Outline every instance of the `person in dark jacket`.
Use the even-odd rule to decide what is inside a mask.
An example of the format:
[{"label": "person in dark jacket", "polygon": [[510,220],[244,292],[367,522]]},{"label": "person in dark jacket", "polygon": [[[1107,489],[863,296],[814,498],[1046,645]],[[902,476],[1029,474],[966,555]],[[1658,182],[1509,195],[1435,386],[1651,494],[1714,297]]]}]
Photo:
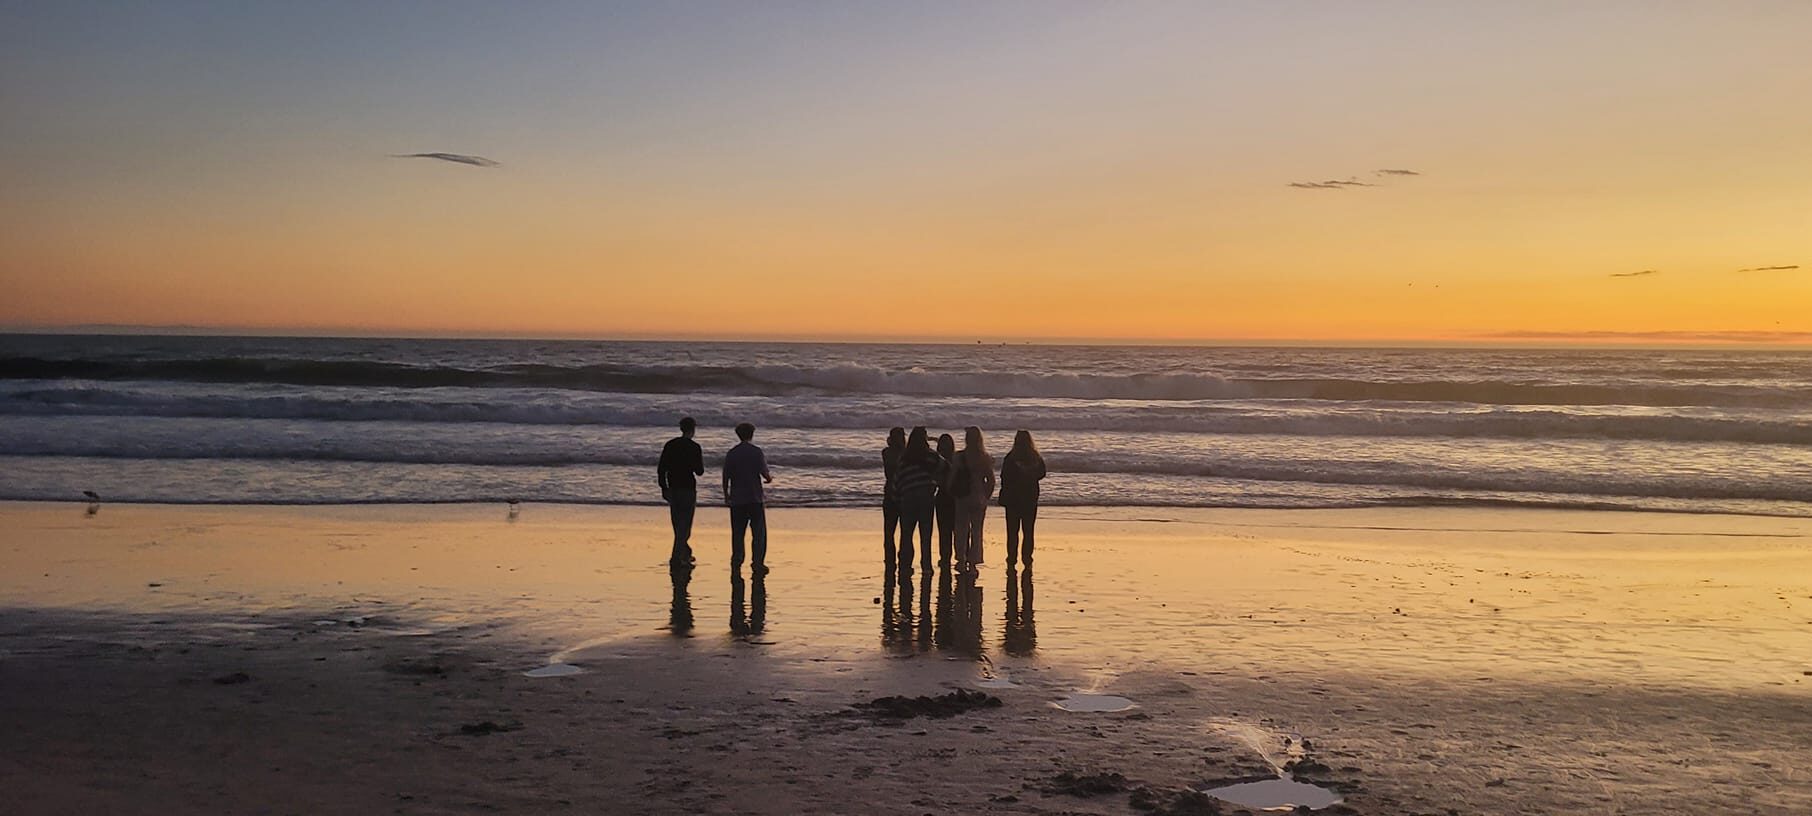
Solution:
[{"label": "person in dark jacket", "polygon": [[689,542],[697,504],[697,477],[704,473],[701,447],[693,440],[697,422],[690,416],[679,421],[681,436],[669,440],[662,450],[657,468],[657,478],[663,500],[669,505],[674,539],[669,565],[675,568],[689,567],[695,562]]},{"label": "person in dark jacket", "polygon": [[881,452],[884,477],[882,509],[884,521],[884,558],[890,567],[894,562],[896,528],[901,526],[900,508],[895,481],[898,464],[906,442],[906,430],[900,426],[890,429],[886,446]]},{"label": "person in dark jacket", "polygon": [[1040,492],[1039,481],[1047,475],[1047,467],[1028,430],[1019,430],[1016,435],[1012,448],[1003,459],[1001,467],[999,502],[1005,512],[1007,527],[1007,566],[1012,568],[1022,555],[1028,570],[1033,562],[1034,533]]},{"label": "person in dark jacket", "polygon": [[946,461],[930,448],[926,428],[914,427],[894,470],[895,493],[900,509],[900,535],[897,559],[900,575],[911,575],[913,559],[913,532],[918,531],[922,562],[926,570],[930,570],[932,529],[937,489],[945,477]]},{"label": "person in dark jacket", "polygon": [[945,433],[938,438],[936,452],[946,465],[944,473],[938,482],[935,503],[935,514],[939,551],[939,568],[948,571],[952,556],[954,533],[955,498],[950,489],[949,480],[951,473],[949,466],[953,463],[956,453],[955,443],[951,434]]}]

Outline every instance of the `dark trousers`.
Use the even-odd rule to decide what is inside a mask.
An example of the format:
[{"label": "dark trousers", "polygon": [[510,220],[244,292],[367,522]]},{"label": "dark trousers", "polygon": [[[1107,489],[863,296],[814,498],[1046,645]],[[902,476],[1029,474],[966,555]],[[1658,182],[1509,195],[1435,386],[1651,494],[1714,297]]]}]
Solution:
[{"label": "dark trousers", "polygon": [[731,505],[730,512],[732,528],[732,569],[739,569],[744,560],[744,541],[745,531],[750,535],[753,551],[753,564],[758,567],[764,566],[767,546],[767,532],[764,504]]},{"label": "dark trousers", "polygon": [[686,564],[692,559],[692,553],[689,542],[696,511],[696,491],[670,490],[668,500],[674,537],[672,552],[670,560],[674,564]]},{"label": "dark trousers", "polygon": [[931,562],[931,545],[934,510],[934,502],[929,495],[921,497],[908,497],[901,500],[900,507],[900,522],[897,558],[899,568],[902,572],[911,571],[913,562],[913,534],[917,530],[924,566],[929,569]]},{"label": "dark trousers", "polygon": [[1007,530],[1007,561],[1009,566],[1019,560],[1022,554],[1024,563],[1030,565],[1033,559],[1034,533],[1038,506],[1034,503],[1005,506]]},{"label": "dark trousers", "polygon": [[884,553],[888,563],[892,563],[894,556],[896,530],[900,528],[902,523],[900,505],[896,499],[888,498],[883,500],[882,506],[884,525]]},{"label": "dark trousers", "polygon": [[936,502],[935,518],[936,522],[939,553],[939,564],[946,567],[950,562],[952,554],[954,531],[954,500],[947,497],[940,497]]}]

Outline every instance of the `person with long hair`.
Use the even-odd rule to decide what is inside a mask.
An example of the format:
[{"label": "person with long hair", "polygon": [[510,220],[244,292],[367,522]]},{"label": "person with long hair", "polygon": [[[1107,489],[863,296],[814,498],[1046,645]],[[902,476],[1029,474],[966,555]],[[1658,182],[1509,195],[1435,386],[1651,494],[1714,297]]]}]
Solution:
[{"label": "person with long hair", "polygon": [[975,425],[965,428],[965,447],[957,456],[951,483],[955,501],[955,547],[960,571],[972,575],[984,561],[983,537],[987,504],[995,489],[994,461],[987,451],[982,431]]},{"label": "person with long hair", "polygon": [[913,429],[895,466],[893,480],[900,513],[900,523],[897,561],[900,575],[911,575],[913,559],[913,532],[918,531],[922,564],[927,571],[931,569],[931,541],[937,486],[944,477],[945,461],[930,448],[926,428],[919,426]]},{"label": "person with long hair", "polygon": [[884,478],[882,506],[884,523],[884,562],[891,567],[894,563],[895,540],[896,528],[900,527],[901,517],[895,480],[899,461],[906,441],[906,432],[904,428],[894,427],[889,432],[886,445],[881,452]]},{"label": "person with long hair", "polygon": [[954,535],[955,498],[949,482],[957,452],[952,434],[944,433],[937,440],[936,453],[946,465],[938,482],[935,503],[935,515],[939,547],[939,568],[947,572],[951,564]]},{"label": "person with long hair", "polygon": [[1039,481],[1047,475],[1046,465],[1029,432],[1025,430],[1019,430],[1010,451],[1003,458],[1001,466],[999,502],[1005,512],[1007,528],[1007,566],[1011,570],[1023,554],[1023,560],[1029,571],[1033,560],[1034,534],[1040,491]]}]

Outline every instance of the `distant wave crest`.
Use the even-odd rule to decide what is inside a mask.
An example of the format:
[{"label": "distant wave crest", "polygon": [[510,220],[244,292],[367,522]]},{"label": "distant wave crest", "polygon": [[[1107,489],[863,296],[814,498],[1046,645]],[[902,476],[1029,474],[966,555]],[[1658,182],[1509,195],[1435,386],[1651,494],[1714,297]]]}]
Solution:
[{"label": "distant wave crest", "polygon": [[851,363],[820,366],[778,365],[727,366],[717,365],[523,364],[465,367],[371,361],[244,358],[146,360],[60,360],[29,357],[0,357],[0,379],[24,380],[174,381],[178,382],[408,388],[533,388],[618,393],[674,394],[702,392],[731,395],[863,394],[1159,401],[1282,400],[1470,403],[1498,405],[1812,407],[1812,388],[1756,385],[1536,383],[1492,380],[1462,381],[1373,380],[1334,378],[1241,378],[1191,372],[1133,373],[1129,374],[1004,371],[942,371],[894,369]]}]

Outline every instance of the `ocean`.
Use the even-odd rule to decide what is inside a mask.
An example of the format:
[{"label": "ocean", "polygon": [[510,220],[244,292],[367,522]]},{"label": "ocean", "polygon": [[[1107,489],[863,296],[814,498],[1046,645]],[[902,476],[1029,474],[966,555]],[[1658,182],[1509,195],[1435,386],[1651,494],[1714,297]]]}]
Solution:
[{"label": "ocean", "polygon": [[90,489],[109,501],[272,504],[483,502],[659,503],[653,465],[681,415],[697,417],[709,470],[733,443],[732,425],[752,421],[776,474],[769,501],[781,505],[868,506],[880,501],[880,453],[888,427],[921,425],[959,437],[964,425],[982,426],[998,459],[1018,428],[1032,431],[1051,468],[1042,493],[1045,505],[1305,508],[1442,505],[1485,505],[1812,516],[1812,353],[1802,351],[1462,349],[849,344],[0,335],[0,500],[78,500]]}]

